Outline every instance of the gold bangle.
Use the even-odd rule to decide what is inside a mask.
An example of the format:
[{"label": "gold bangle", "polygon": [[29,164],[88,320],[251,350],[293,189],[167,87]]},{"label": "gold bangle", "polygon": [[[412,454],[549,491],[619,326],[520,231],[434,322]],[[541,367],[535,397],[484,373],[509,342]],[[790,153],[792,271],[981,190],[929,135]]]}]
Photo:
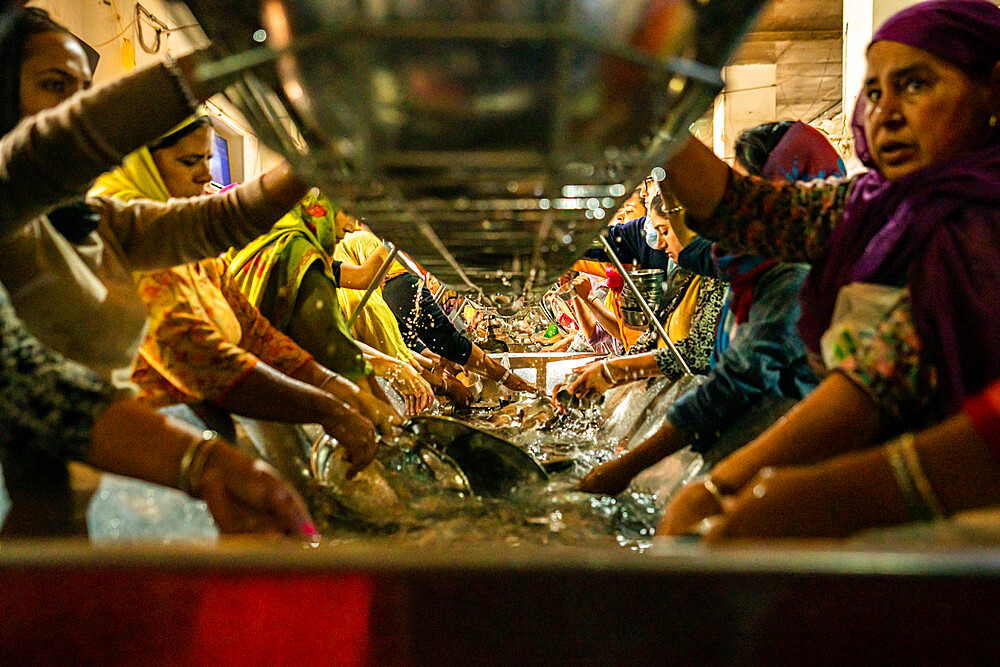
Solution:
[{"label": "gold bangle", "polygon": [[914,443],[914,437],[912,433],[907,433],[899,438],[899,448],[916,489],[927,508],[935,519],[942,519],[946,516],[929,480],[923,470]]},{"label": "gold bangle", "polygon": [[902,439],[898,439],[886,445],[885,452],[896,481],[898,489],[902,494],[907,510],[907,518],[909,522],[926,521],[933,518],[933,512],[917,489],[915,481],[911,470],[902,451]]},{"label": "gold bangle", "polygon": [[609,385],[613,385],[614,383],[608,364],[606,357],[601,363],[601,375]]},{"label": "gold bangle", "polygon": [[202,434],[202,438],[192,443],[183,454],[179,468],[177,488],[193,497],[200,497],[202,476],[205,466],[213,448],[220,440],[218,433],[212,430],[205,430]]},{"label": "gold bangle", "polygon": [[511,375],[512,374],[510,369],[505,369],[505,372],[498,381],[499,385],[504,385]]},{"label": "gold bangle", "polygon": [[723,494],[717,485],[712,480],[709,476],[706,476],[700,480],[705,489],[709,492],[716,501],[720,509],[724,509],[724,498]]}]

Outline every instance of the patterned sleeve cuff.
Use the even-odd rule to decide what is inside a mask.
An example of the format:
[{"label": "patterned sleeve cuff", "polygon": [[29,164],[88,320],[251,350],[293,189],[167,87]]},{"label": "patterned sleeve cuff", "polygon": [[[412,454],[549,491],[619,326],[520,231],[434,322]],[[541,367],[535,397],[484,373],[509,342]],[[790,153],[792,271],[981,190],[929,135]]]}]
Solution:
[{"label": "patterned sleeve cuff", "polygon": [[673,379],[680,377],[681,371],[672,352],[667,347],[657,348],[654,352],[654,358],[658,367],[664,376]]},{"label": "patterned sleeve cuff", "polygon": [[856,369],[848,367],[840,367],[833,370],[831,374],[838,373],[847,379],[864,393],[887,419],[898,422],[902,417],[903,412],[902,407],[898,402],[893,401],[889,392],[880,391],[879,385],[884,383],[880,383],[878,379],[868,375],[861,369]]}]

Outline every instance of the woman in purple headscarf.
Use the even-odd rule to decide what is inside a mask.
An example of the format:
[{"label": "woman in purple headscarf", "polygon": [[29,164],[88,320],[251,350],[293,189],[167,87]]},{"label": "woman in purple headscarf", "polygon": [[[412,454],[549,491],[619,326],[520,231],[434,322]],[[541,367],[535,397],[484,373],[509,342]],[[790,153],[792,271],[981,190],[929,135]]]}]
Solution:
[{"label": "woman in purple headscarf", "polygon": [[[986,0],[931,0],[906,9],[889,19],[875,34],[867,50],[868,72],[854,116],[856,151],[870,171],[852,179],[833,179],[806,185],[775,185],[737,174],[696,142],[690,142],[667,167],[669,184],[688,209],[691,228],[732,248],[785,261],[808,261],[813,267],[801,293],[800,333],[809,350],[833,372],[788,417],[714,468],[711,478],[685,488],[668,507],[660,530],[678,534],[708,516],[719,515],[714,534],[848,534],[859,528],[948,514],[968,506],[972,496],[951,487],[973,477],[921,467],[921,457],[940,465],[939,452],[916,449],[910,439],[881,451],[869,449],[887,436],[955,415],[966,401],[1000,378],[1000,305],[995,295],[1000,273],[1000,8]],[[855,457],[868,457],[860,477],[841,474],[856,464]],[[811,484],[801,485],[803,471],[809,471]],[[775,471],[770,466],[809,466]],[[979,467],[1000,466],[990,458]]]}]

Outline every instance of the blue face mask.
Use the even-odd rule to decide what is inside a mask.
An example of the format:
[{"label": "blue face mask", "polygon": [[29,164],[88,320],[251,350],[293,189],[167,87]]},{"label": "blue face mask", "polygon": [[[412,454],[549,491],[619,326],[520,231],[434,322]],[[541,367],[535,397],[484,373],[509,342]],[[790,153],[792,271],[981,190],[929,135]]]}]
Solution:
[{"label": "blue face mask", "polygon": [[645,241],[649,247],[655,250],[657,249],[659,235],[648,216],[644,223]]}]

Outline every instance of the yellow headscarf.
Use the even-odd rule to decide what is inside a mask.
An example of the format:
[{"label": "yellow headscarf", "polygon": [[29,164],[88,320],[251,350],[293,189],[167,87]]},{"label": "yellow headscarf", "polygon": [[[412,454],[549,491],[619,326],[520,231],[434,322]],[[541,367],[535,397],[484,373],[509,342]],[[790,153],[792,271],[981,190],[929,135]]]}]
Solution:
[{"label": "yellow headscarf", "polygon": [[102,196],[127,201],[140,198],[166,202],[171,197],[147,147],[142,147],[125,157],[121,165],[113,170],[100,176],[88,194],[92,196]]},{"label": "yellow headscarf", "polygon": [[[156,201],[167,201],[171,196],[154,162],[151,151],[144,146],[125,157],[121,165],[99,177],[89,192],[89,196],[101,196],[126,201],[137,199],[150,199]],[[184,120],[163,136],[169,136],[207,116],[207,111],[200,107],[198,112]]]},{"label": "yellow headscarf", "polygon": [[[376,289],[352,327],[352,334],[359,340],[385,353],[406,361],[410,361],[414,358],[405,343],[394,315],[381,294],[381,289]],[[370,231],[360,230],[348,234],[337,246],[334,252],[334,258],[339,261],[361,266],[381,245],[381,240]],[[338,292],[338,297],[346,318],[353,313],[363,296],[364,291],[341,288]]]}]

